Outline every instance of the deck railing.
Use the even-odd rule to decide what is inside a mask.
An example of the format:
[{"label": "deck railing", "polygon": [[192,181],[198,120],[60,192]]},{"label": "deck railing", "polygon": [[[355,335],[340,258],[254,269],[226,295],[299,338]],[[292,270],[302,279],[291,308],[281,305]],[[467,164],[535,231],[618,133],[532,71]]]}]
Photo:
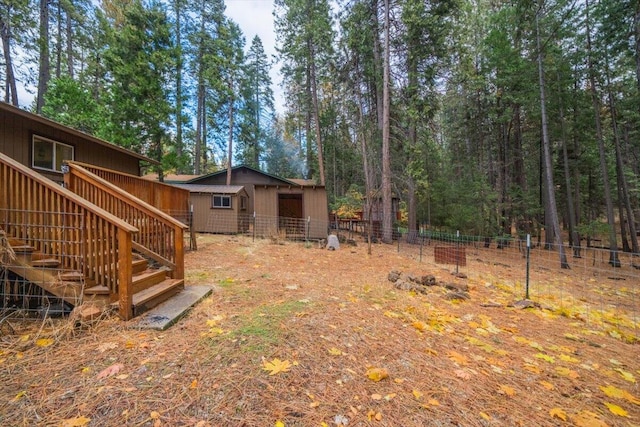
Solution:
[{"label": "deck railing", "polygon": [[[132,316],[132,238],[138,232],[138,228],[126,222],[19,163],[0,152],[0,210],[6,213],[0,219],[0,228],[4,229],[9,236],[19,239],[43,253],[59,258],[65,268],[76,270],[97,284],[108,288],[113,300],[119,300],[120,316],[129,320]],[[80,224],[68,224],[69,221],[81,221],[85,228],[84,239],[76,234]],[[46,224],[41,212],[50,212],[54,215],[47,215]],[[59,257],[59,253],[64,253],[65,257]]]},{"label": "deck railing", "polygon": [[184,189],[155,181],[146,180],[136,176],[91,165],[74,161],[72,164],[79,166],[122,189],[128,193],[156,208],[170,215],[174,212],[189,212],[189,191]]},{"label": "deck railing", "polygon": [[86,168],[75,162],[68,162],[68,171],[64,176],[65,186],[74,193],[111,213],[139,230],[133,237],[133,248],[163,265],[169,267],[169,275],[176,279],[184,279],[184,231],[187,226],[151,205],[131,195],[125,190],[93,173]]}]

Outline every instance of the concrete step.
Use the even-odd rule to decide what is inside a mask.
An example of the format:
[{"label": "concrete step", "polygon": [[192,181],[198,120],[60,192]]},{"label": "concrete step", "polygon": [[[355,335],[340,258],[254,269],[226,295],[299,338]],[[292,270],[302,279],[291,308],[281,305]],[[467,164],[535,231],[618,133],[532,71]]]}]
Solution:
[{"label": "concrete step", "polygon": [[146,329],[164,330],[177,322],[182,317],[197,303],[209,295],[213,290],[213,286],[201,285],[196,285],[192,286],[187,286],[179,293],[173,297],[145,313],[140,318],[133,320],[131,326],[135,328]]},{"label": "concrete step", "polygon": [[184,279],[165,279],[164,281],[134,294],[133,297],[133,311],[134,317],[138,316],[152,308],[174,296],[184,288]]}]

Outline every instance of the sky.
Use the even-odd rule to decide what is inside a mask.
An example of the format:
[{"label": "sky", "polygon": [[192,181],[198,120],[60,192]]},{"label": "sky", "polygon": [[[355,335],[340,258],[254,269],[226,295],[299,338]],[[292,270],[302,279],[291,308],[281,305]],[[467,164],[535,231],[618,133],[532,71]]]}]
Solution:
[{"label": "sky", "polygon": [[274,55],[276,54],[275,45],[276,42],[275,37],[273,17],[273,0],[225,0],[226,8],[226,15],[239,25],[246,39],[246,49],[248,49],[255,35],[259,36],[263,44],[266,55],[274,62],[270,73],[274,95],[276,113],[281,114],[284,112],[284,98],[282,89],[280,85],[281,78],[279,73],[280,69],[275,60]]}]

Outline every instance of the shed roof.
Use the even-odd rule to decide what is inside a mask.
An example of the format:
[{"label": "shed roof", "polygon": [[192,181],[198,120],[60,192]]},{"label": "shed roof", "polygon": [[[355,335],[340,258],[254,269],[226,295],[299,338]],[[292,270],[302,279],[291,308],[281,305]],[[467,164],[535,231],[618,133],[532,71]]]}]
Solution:
[{"label": "shed roof", "polygon": [[158,161],[116,145],[96,137],[72,128],[36,114],[27,111],[4,102],[0,102],[0,109],[12,114],[20,116],[27,119],[56,129],[81,138],[96,144],[101,145],[128,155],[143,161],[153,164],[161,164]]},{"label": "shed roof", "polygon": [[199,193],[222,194],[237,194],[244,190],[244,186],[234,185],[210,185],[188,184],[181,184],[175,183],[174,186],[188,190],[192,193]]},{"label": "shed roof", "polygon": [[[185,183],[193,179],[200,177],[201,175],[177,174],[165,174],[163,177],[163,181],[166,183]],[[142,178],[146,180],[154,181],[158,181],[158,173],[153,172],[151,173],[145,174]]]}]

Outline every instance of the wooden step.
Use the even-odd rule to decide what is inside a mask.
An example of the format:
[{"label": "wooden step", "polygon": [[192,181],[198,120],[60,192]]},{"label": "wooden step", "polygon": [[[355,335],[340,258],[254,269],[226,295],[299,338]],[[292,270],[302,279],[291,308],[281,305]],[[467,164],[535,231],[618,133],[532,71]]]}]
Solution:
[{"label": "wooden step", "polygon": [[132,265],[132,271],[134,275],[140,274],[141,273],[145,271],[148,267],[148,261],[142,258],[138,258],[133,260]]},{"label": "wooden step", "polygon": [[44,259],[31,260],[31,265],[36,268],[56,268],[60,265],[60,261],[58,259],[52,258],[42,258]]},{"label": "wooden step", "polygon": [[[184,279],[165,279],[164,281],[142,291],[138,292],[133,295],[133,313],[134,317],[139,315],[174,296],[184,288]],[[118,302],[114,302],[113,306],[117,308]]]},{"label": "wooden step", "polygon": [[70,271],[66,272],[62,272],[59,276],[61,280],[71,282],[83,282],[85,279],[84,275],[80,272],[76,271]]},{"label": "wooden step", "polygon": [[35,249],[35,248],[29,245],[23,244],[15,244],[17,245],[10,244],[11,247],[16,254],[27,254],[32,253]]},{"label": "wooden step", "polygon": [[155,285],[165,280],[167,271],[163,269],[157,270],[146,270],[142,273],[134,276],[132,282],[132,291],[134,294],[138,292],[142,291]]},{"label": "wooden step", "polygon": [[110,295],[110,290],[108,287],[101,285],[98,285],[87,288],[85,288],[84,293],[86,295]]}]

